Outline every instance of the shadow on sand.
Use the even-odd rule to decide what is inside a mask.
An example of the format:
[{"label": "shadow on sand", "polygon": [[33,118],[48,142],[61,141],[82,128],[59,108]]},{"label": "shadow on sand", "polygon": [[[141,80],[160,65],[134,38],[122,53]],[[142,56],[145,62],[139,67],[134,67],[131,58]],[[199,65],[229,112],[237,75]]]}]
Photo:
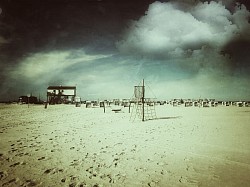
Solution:
[{"label": "shadow on sand", "polygon": [[182,117],[180,116],[177,116],[173,117],[159,117],[151,119],[147,119],[150,120],[155,120],[168,119],[177,119]]}]

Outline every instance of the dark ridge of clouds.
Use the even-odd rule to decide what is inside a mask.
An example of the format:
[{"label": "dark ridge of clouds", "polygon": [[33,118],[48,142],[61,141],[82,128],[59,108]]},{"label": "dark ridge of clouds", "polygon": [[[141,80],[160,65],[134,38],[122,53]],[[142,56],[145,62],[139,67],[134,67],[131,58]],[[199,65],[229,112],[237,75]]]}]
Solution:
[{"label": "dark ridge of clouds", "polygon": [[4,52],[17,56],[20,56],[26,52],[38,52],[44,50],[56,49],[61,50],[86,47],[93,50],[106,51],[114,49],[113,41],[115,41],[117,36],[123,28],[128,19],[137,19],[139,14],[140,15],[144,13],[150,1],[146,1],[142,3],[139,1],[133,1],[119,2],[111,0],[95,1],[80,1],[76,0],[70,1],[65,0],[59,1],[52,1],[46,0],[42,1],[24,0],[18,1],[3,1],[2,6],[3,12],[1,15],[1,21],[7,25],[11,25],[12,29],[5,29],[4,33],[0,33],[0,35],[7,35],[13,42],[5,46]]},{"label": "dark ridge of clouds", "polygon": [[223,55],[227,54],[231,60],[231,63],[229,64],[231,69],[238,69],[241,73],[244,72],[250,74],[250,55],[249,51],[250,47],[250,40],[246,41],[247,40],[233,40],[223,47],[222,51]]},{"label": "dark ridge of clouds", "polygon": [[241,32],[236,33],[223,47],[222,45],[221,51],[222,55],[226,55],[230,57],[229,66],[233,72],[235,69],[237,73],[241,73],[243,77],[243,75],[249,76],[250,74],[250,55],[249,51],[250,47],[250,31],[249,33],[250,27],[250,13],[245,6],[246,5],[238,5],[235,9],[235,13],[233,17],[233,21],[234,21]]}]

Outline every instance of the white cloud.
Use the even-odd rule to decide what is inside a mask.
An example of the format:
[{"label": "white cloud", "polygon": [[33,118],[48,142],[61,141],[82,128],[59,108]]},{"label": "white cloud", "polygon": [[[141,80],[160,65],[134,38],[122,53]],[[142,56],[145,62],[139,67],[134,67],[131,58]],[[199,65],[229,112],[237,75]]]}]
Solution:
[{"label": "white cloud", "polygon": [[153,81],[157,95],[162,98],[172,98],[176,97],[195,98],[200,97],[237,99],[238,98],[249,98],[249,91],[247,77],[243,75],[238,76],[230,66],[237,63],[232,61],[231,54],[226,54],[223,50],[226,45],[236,39],[250,40],[250,25],[248,21],[250,14],[244,5],[239,5],[233,9],[228,10],[226,7],[232,6],[235,1],[212,1],[204,3],[190,0],[180,0],[178,1],[171,1],[167,3],[156,2],[150,5],[147,12],[138,21],[134,21],[124,35],[123,39],[117,43],[118,49],[123,53],[133,56],[142,57],[151,60],[152,65],[160,61],[162,65],[160,76],[158,71],[148,71],[147,75],[155,76],[155,81]]},{"label": "white cloud", "polygon": [[248,11],[244,5],[237,4],[239,5],[236,8],[236,10],[232,17],[233,21],[240,31],[246,31],[242,33],[237,33],[240,34],[241,34],[241,36],[247,39],[250,39],[250,34],[249,29],[250,31],[250,25],[248,21],[250,16],[250,12]]},{"label": "white cloud", "polygon": [[[8,78],[5,82],[6,88],[10,88],[13,92],[20,94],[24,91],[24,94],[31,93],[36,96],[39,94],[45,99],[46,89],[48,85],[77,85],[77,94],[84,99],[95,99],[100,98],[100,99],[121,97],[128,98],[132,95],[132,91],[127,91],[134,86],[129,79],[131,79],[133,74],[130,70],[130,66],[136,66],[127,60],[119,57],[117,58],[112,55],[91,55],[87,54],[82,50],[72,50],[68,51],[55,51],[32,54],[21,60],[19,64],[15,67],[6,68],[6,73]],[[6,91],[1,91],[2,94],[6,95]],[[17,95],[13,97],[19,97]]]},{"label": "white cloud", "polygon": [[42,97],[45,97],[46,90],[47,86],[52,85],[74,85],[78,84],[82,89],[88,83],[92,83],[99,79],[97,72],[95,75],[93,65],[96,61],[105,59],[113,55],[90,55],[85,53],[84,50],[70,50],[68,51],[59,51],[43,52],[31,54],[25,58],[21,59],[19,63],[15,66],[11,66],[5,67],[4,76],[6,77],[4,82],[2,86],[7,89],[1,91],[0,93],[6,97],[7,97],[9,92],[13,93],[12,97],[16,97],[20,96],[15,94],[22,94],[32,93],[36,95],[41,94]]},{"label": "white cloud", "polygon": [[[200,3],[193,8],[192,12],[191,12],[194,17],[201,22],[207,24],[209,28],[212,35],[210,36],[215,36],[212,34],[221,34],[229,32],[230,30],[234,30],[237,28],[232,24],[231,19],[232,21],[232,16],[229,10],[225,9],[225,6],[221,3],[213,2],[213,1],[209,3],[208,2],[202,3]],[[207,39],[214,41],[219,38],[218,35],[217,37],[213,39],[212,37]]]},{"label": "white cloud", "polygon": [[73,51],[54,51],[47,53],[36,53],[29,56],[22,60],[15,69],[11,71],[12,78],[13,77],[26,78],[30,80],[43,79],[47,81],[50,78],[58,76],[62,72],[70,68],[76,64],[80,63],[90,63],[93,61],[98,59],[107,57],[107,55],[91,55],[85,54],[85,52],[81,50],[77,51],[71,50]]},{"label": "white cloud", "polygon": [[181,10],[177,5],[170,3],[164,3],[156,2],[150,5],[146,15],[142,17],[137,21],[135,21],[129,29],[123,40],[117,43],[117,45],[121,52],[132,54],[136,54],[148,56],[182,57],[186,55],[187,50],[193,50],[200,49],[205,45],[211,46],[217,50],[223,46],[234,37],[243,32],[244,28],[249,27],[249,23],[247,21],[247,17],[249,13],[243,5],[232,14],[228,11],[222,3],[214,2],[213,1],[209,3],[197,3],[194,7],[189,9],[189,12]]}]

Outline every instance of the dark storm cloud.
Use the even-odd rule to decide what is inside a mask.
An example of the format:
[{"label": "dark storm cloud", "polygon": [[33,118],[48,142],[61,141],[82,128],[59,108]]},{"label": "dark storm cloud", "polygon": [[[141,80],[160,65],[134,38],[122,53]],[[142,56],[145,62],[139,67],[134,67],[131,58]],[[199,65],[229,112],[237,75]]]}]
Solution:
[{"label": "dark storm cloud", "polygon": [[17,48],[19,52],[22,48],[21,55],[25,51],[34,52],[43,50],[56,49],[81,48],[85,46],[91,49],[102,51],[113,49],[113,41],[117,40],[117,36],[123,28],[127,20],[132,19],[137,19],[139,15],[143,14],[147,7],[147,0],[143,4],[138,1],[134,1],[118,2],[110,0],[96,1],[80,1],[76,0],[70,1],[66,0],[58,1],[59,0],[52,1],[46,0],[42,1],[23,0],[19,1],[6,1],[2,6],[3,11],[1,19],[6,25],[10,25],[13,29],[5,29],[5,35],[7,35],[15,41],[12,45],[6,46],[6,52]]},{"label": "dark storm cloud", "polygon": [[241,73],[245,72],[246,73],[250,73],[250,53],[249,55],[250,40],[246,41],[247,40],[237,40],[237,39],[230,42],[226,45],[223,47],[222,52],[223,55],[227,54],[231,60],[229,64],[230,68],[232,69],[236,69],[240,70]]}]

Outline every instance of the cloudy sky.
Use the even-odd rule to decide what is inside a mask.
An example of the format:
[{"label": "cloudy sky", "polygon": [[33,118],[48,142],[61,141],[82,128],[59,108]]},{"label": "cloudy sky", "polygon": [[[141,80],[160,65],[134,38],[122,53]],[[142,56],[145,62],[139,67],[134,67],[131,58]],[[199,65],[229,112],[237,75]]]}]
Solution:
[{"label": "cloudy sky", "polygon": [[241,100],[250,100],[250,8],[248,0],[225,0],[215,1],[193,0],[163,0],[159,1],[147,0],[128,0],[124,1],[112,0],[42,0],[2,0],[0,5],[0,100],[16,100],[18,96],[30,93],[45,99],[46,89],[49,85],[60,85],[77,86],[77,94],[84,99],[95,99],[130,98],[133,94],[133,87],[138,84],[144,78],[147,86],[146,93],[150,97],[154,96],[160,99],[183,98],[207,98]]}]

